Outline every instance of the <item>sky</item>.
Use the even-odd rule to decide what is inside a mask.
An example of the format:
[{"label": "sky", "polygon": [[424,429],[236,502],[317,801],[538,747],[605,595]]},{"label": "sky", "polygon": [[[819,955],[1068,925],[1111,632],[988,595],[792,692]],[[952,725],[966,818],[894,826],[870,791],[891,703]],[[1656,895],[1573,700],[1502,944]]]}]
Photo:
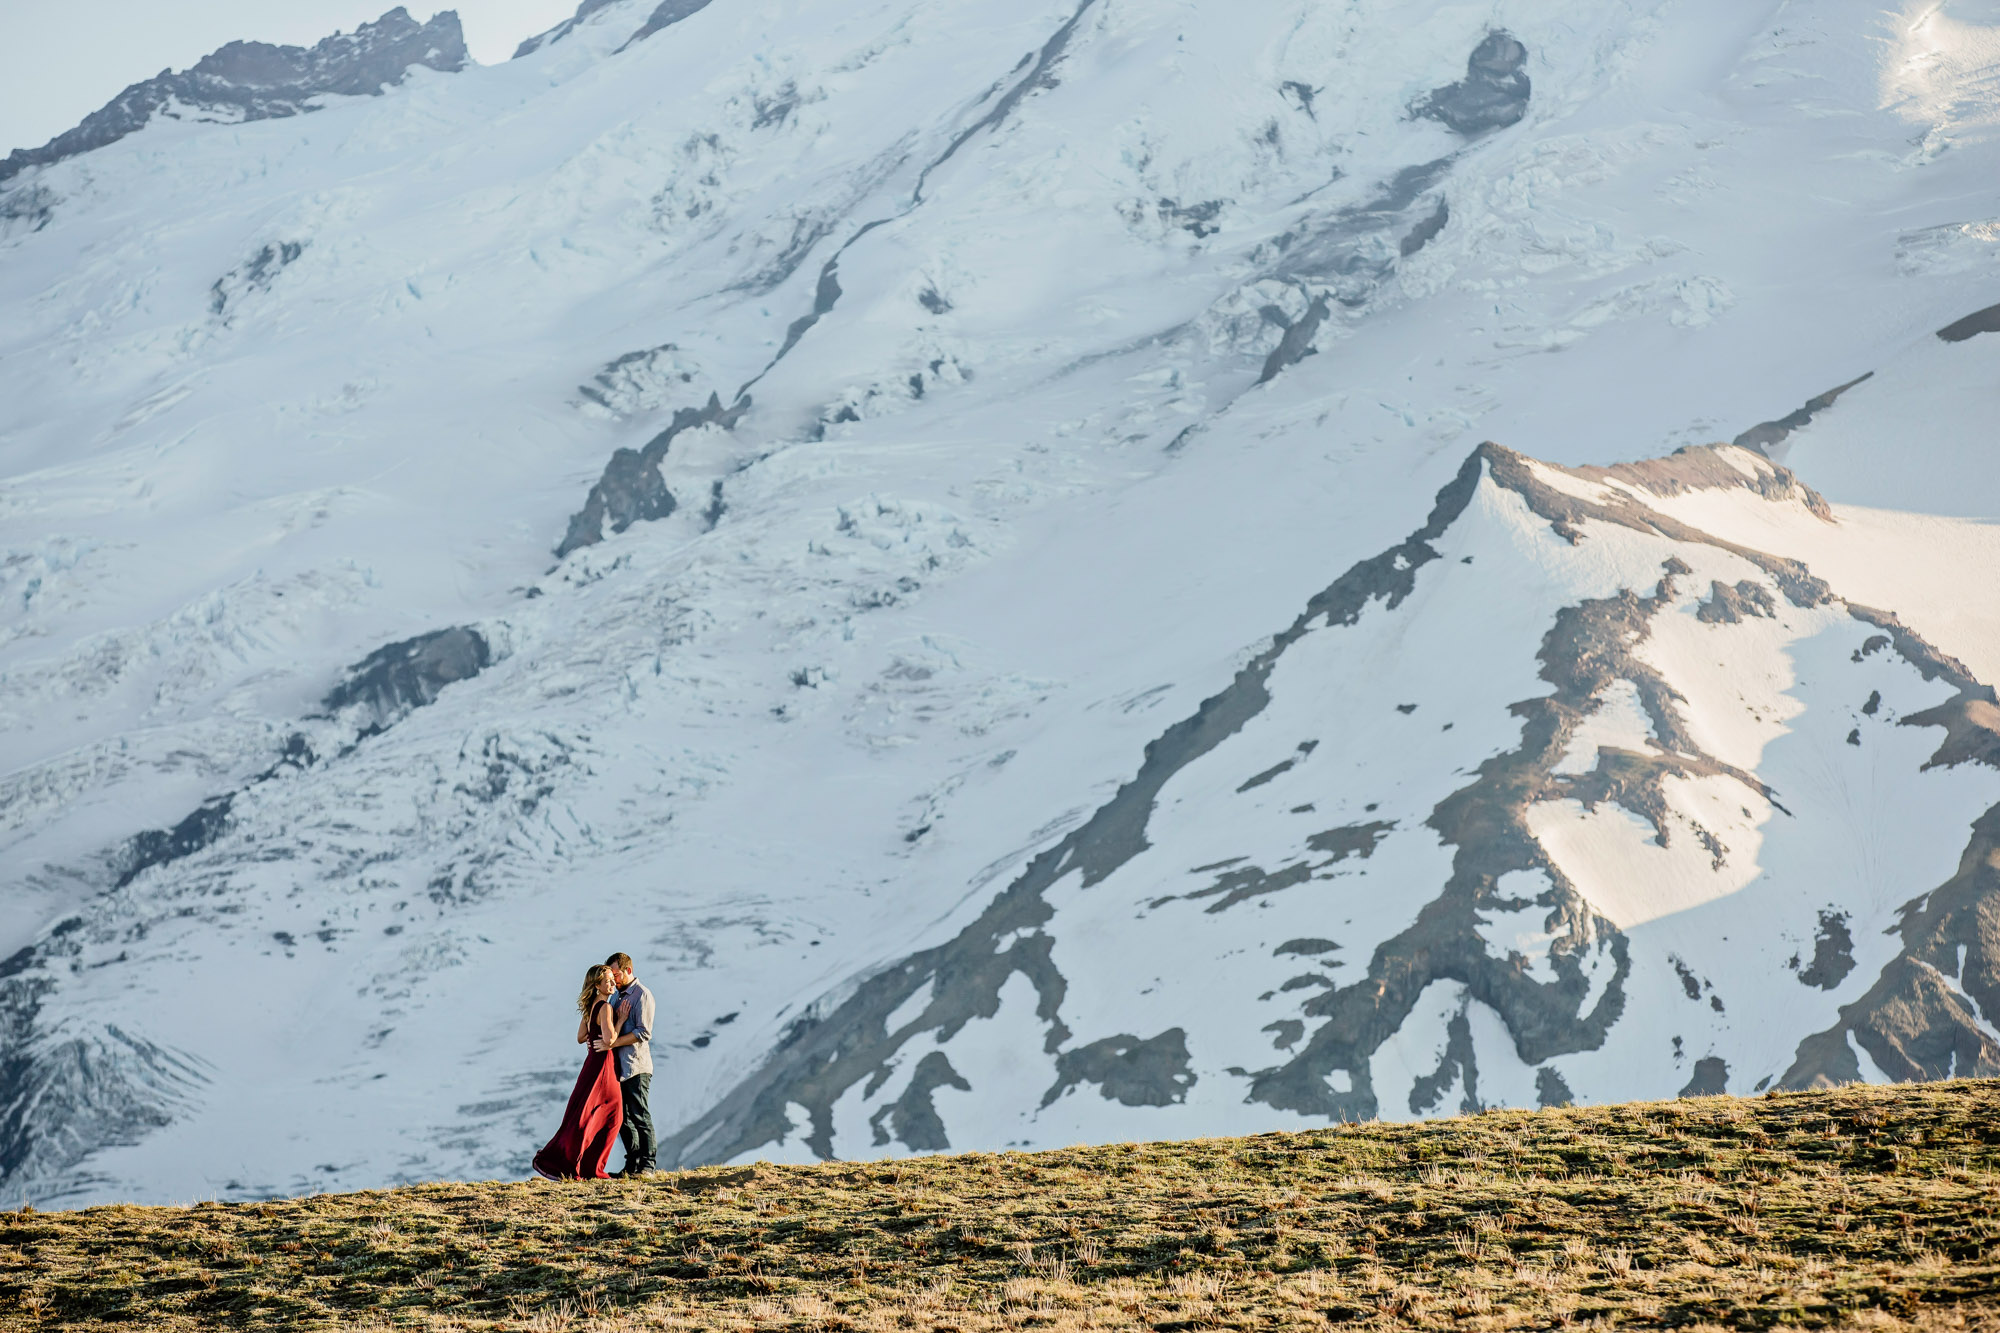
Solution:
[{"label": "sky", "polygon": [[[395,7],[396,0],[107,0],[0,0],[0,157],[15,147],[39,146],[103,105],[128,85],[157,75],[163,68],[183,69],[230,40],[259,40],[279,44],[308,45],[336,31],[349,31]],[[552,26],[575,11],[577,0],[465,0],[439,5],[407,0],[403,6],[421,22],[442,8],[457,8],[473,59],[488,64],[507,60],[521,39]]]}]

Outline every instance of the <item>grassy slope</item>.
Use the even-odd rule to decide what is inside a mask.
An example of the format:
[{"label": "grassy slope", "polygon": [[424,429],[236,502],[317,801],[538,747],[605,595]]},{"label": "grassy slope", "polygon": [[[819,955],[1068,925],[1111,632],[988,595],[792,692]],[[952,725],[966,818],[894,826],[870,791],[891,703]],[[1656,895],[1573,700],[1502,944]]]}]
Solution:
[{"label": "grassy slope", "polygon": [[259,1204],[0,1213],[0,1328],[172,1328],[230,1326],[572,1329],[1290,1328],[1369,1320],[1391,1327],[1730,1326],[2000,1327],[2000,1081],[1535,1112],[1504,1111],[1426,1124],[1376,1124],[1247,1138],[801,1167],[713,1168],[633,1183],[440,1185]]}]

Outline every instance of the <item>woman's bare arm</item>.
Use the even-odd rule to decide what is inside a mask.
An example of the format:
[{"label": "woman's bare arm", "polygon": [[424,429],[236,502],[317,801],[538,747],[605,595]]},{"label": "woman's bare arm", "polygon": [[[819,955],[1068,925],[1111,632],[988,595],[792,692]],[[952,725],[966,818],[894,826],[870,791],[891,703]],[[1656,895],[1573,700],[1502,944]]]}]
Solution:
[{"label": "woman's bare arm", "polygon": [[578,1045],[587,1042],[591,1035],[590,1031],[591,1019],[590,1015],[586,1014],[580,1018],[576,1039]]}]

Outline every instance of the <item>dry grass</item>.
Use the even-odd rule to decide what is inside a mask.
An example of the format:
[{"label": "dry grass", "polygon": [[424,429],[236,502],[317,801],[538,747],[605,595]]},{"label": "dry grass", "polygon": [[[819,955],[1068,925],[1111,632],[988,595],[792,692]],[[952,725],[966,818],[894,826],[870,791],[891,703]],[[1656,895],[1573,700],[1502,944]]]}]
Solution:
[{"label": "dry grass", "polygon": [[290,1327],[353,1330],[701,1330],[1295,1329],[1349,1322],[1399,1328],[1718,1327],[2000,1328],[2000,1082],[1959,1083],[1541,1112],[1500,1112],[1422,1125],[1374,1124],[1307,1133],[1001,1155],[969,1154],[885,1163],[699,1170],[637,1183],[441,1185],[262,1204],[0,1213],[0,1328]]}]

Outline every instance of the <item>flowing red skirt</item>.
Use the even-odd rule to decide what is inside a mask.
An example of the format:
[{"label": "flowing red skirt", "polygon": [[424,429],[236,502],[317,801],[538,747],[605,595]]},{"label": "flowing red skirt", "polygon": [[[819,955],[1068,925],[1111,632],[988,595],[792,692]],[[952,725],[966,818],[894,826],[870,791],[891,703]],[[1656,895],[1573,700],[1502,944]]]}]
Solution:
[{"label": "flowing red skirt", "polygon": [[604,1169],[623,1122],[622,1095],[616,1072],[616,1057],[611,1052],[593,1052],[587,1056],[557,1133],[532,1160],[535,1172],[550,1179],[609,1179]]}]

